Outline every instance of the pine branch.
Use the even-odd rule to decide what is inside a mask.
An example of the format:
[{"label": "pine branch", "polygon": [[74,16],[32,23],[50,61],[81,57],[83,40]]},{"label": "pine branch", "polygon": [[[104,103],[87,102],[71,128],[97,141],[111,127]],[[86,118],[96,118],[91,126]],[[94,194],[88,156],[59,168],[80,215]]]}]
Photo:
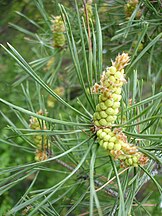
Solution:
[{"label": "pine branch", "polygon": [[[98,180],[94,179],[94,182],[97,187],[103,189],[104,192],[110,196],[114,197],[118,197],[118,193],[110,188],[104,186],[103,183],[102,183]],[[55,161],[62,166],[71,171],[75,170],[73,169],[75,168],[71,166],[61,160],[57,159]],[[78,178],[81,179],[89,179],[89,176],[87,175],[82,174],[81,176],[80,174]],[[79,173],[79,169],[76,173],[77,174]]]}]

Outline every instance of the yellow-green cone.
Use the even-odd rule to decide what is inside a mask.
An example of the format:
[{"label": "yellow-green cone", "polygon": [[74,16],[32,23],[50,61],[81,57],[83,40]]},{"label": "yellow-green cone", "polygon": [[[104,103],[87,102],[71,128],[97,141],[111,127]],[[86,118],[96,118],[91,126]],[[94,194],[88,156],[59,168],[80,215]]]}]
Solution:
[{"label": "yellow-green cone", "polygon": [[[37,157],[39,155],[38,152],[44,155],[45,155],[47,150],[49,147],[49,145],[47,135],[35,135],[31,138],[33,138],[33,141],[37,148],[36,155],[36,156],[37,160],[39,157]],[[30,120],[30,125],[29,125],[31,129],[36,130],[47,130],[47,128],[45,122],[46,121],[39,120],[35,117],[31,117]],[[43,115],[44,115],[44,114],[41,110],[36,114]],[[44,159],[44,156],[43,157]]]},{"label": "yellow-green cone", "polygon": [[122,167],[127,167],[132,166],[136,167],[140,164],[141,166],[147,163],[148,159],[145,155],[138,151],[138,148],[134,145],[130,145],[127,140],[127,137],[122,133],[121,129],[116,129],[112,130],[111,128],[116,120],[120,105],[120,101],[122,97],[121,94],[121,89],[123,85],[126,81],[124,77],[124,67],[128,64],[129,60],[129,55],[124,53],[117,56],[114,63],[112,61],[112,66],[107,68],[103,73],[100,81],[100,85],[95,84],[93,88],[93,92],[100,93],[99,98],[99,102],[96,107],[96,111],[93,116],[94,125],[97,132],[97,136],[99,144],[107,151],[109,155],[113,157],[116,160],[120,160]]},{"label": "yellow-green cone", "polygon": [[38,161],[42,161],[48,159],[47,151],[45,150],[37,150],[35,154],[35,160]]},{"label": "yellow-green cone", "polygon": [[56,47],[60,48],[64,46],[65,44],[65,36],[64,34],[65,30],[65,26],[63,21],[61,17],[62,16],[58,16],[54,17],[54,20],[52,20],[53,25],[52,23],[52,26],[53,37],[54,39],[53,46]]},{"label": "yellow-green cone", "polygon": [[148,159],[145,155],[138,151],[138,148],[134,145],[130,145],[127,140],[127,137],[123,134],[121,130],[117,129],[112,130],[108,128],[104,128],[106,129],[100,129],[97,131],[97,135],[99,143],[108,153],[108,155],[112,156],[115,160],[120,160],[122,168],[123,167],[127,167],[131,166],[138,167],[138,165],[143,165],[147,163]]},{"label": "yellow-green cone", "polygon": [[93,116],[94,124],[99,127],[100,126],[112,126],[116,119],[119,111],[121,96],[121,89],[123,85],[126,81],[124,77],[124,66],[126,66],[129,61],[129,57],[127,54],[123,53],[122,55],[118,55],[115,62],[112,62],[112,66],[107,68],[106,69],[101,76],[100,85],[98,85],[98,89],[100,90],[99,103],[96,107],[96,111]]}]

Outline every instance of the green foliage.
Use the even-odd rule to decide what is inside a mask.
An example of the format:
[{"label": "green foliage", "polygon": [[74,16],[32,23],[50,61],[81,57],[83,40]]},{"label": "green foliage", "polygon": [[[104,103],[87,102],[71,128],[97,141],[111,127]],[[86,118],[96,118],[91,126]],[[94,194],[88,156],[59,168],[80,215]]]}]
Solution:
[{"label": "green foliage", "polygon": [[[1,82],[5,81],[2,85],[0,102],[1,106],[2,126],[0,133],[1,152],[0,185],[0,195],[1,215],[117,215],[121,216],[148,215],[160,215],[162,211],[160,204],[162,191],[160,174],[162,161],[161,154],[162,149],[161,118],[161,101],[162,95],[160,91],[161,59],[161,51],[160,47],[162,35],[160,5],[160,1],[138,1],[131,13],[126,13],[126,1],[102,1],[88,2],[88,10],[86,6],[86,1],[81,2],[73,1],[51,1],[35,0],[31,2],[23,0],[18,8],[17,2],[13,4],[16,10],[21,10],[17,14],[22,21],[20,25],[16,22],[10,23],[11,27],[18,30],[17,34],[20,41],[16,39],[6,45],[3,40],[2,51],[2,56],[0,64],[3,72]],[[117,128],[122,129],[130,144],[137,146],[140,152],[150,158],[145,166],[121,168],[119,161],[109,155],[107,151],[101,148],[97,136],[97,126],[93,121],[93,116],[96,110],[96,106],[99,102],[98,95],[92,92],[92,88],[95,83],[99,83],[102,72],[107,66],[111,66],[111,62],[117,54],[127,51],[131,57],[130,64],[126,67],[127,83],[122,88],[120,110],[116,115],[116,119],[112,125],[112,129]],[[58,34],[56,29],[52,32],[52,16],[60,16],[62,29]],[[53,46],[55,38],[53,34],[60,36],[61,31],[64,44]],[[29,3],[30,9],[24,12],[21,7],[27,7]],[[32,128],[31,123],[32,117],[37,125]],[[8,87],[12,84],[12,90]],[[87,15],[90,10],[90,17]]]}]

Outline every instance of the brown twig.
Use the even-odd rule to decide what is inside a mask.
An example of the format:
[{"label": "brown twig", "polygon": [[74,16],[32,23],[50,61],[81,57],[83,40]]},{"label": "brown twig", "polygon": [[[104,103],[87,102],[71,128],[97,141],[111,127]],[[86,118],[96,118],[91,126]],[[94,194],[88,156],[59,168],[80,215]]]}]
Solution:
[{"label": "brown twig", "polygon": [[[110,179],[110,180],[100,187],[101,188],[96,189],[96,193],[97,192],[104,188],[105,187],[115,179],[116,179],[116,176],[114,176],[114,177]],[[126,168],[119,173],[118,175],[120,175],[125,172],[125,171],[129,169],[129,167]]]},{"label": "brown twig", "polygon": [[[108,188],[104,186],[104,188],[103,186],[104,192],[113,197],[117,197],[118,195],[118,193],[110,188]],[[58,159],[54,160],[59,164],[71,171],[75,170],[73,169],[75,168],[62,161]],[[95,179],[94,182],[96,186],[101,188],[103,185],[100,181]],[[86,177],[87,178],[88,178],[88,174]],[[80,177],[84,177],[83,175]],[[75,172],[78,173],[78,172],[79,171]]]},{"label": "brown twig", "polygon": [[[141,204],[142,206],[147,207],[153,207],[157,206],[157,204],[153,204],[145,203],[146,204]],[[132,206],[137,207],[135,206],[139,206],[139,204],[133,204]]]},{"label": "brown twig", "polygon": [[96,180],[94,180],[95,185],[98,187],[101,187],[97,189],[100,189],[102,186],[102,190],[103,188],[105,192],[106,193],[111,196],[116,197],[118,196],[118,193],[110,188],[107,188],[103,187],[103,185],[100,181]]},{"label": "brown twig", "polygon": [[58,159],[54,160],[59,164],[71,171],[75,170],[73,169],[75,168],[62,161]]},{"label": "brown twig", "polygon": [[[83,213],[78,215],[78,216],[82,216],[89,215],[90,212],[88,211],[89,212],[85,212]],[[93,213],[98,211],[97,210],[97,209],[93,211]]]}]

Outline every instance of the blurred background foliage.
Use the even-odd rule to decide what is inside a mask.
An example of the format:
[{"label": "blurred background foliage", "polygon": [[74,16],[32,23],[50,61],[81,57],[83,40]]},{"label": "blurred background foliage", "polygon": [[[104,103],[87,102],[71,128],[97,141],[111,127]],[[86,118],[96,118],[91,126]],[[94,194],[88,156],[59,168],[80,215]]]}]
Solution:
[{"label": "blurred background foliage", "polygon": [[[66,45],[61,51],[50,49],[52,34],[48,22],[54,16],[60,15],[58,3],[62,3],[69,13],[76,41],[80,40],[78,32],[77,19],[75,9],[75,2],[72,0],[57,0],[43,1],[45,10],[49,19],[46,23],[38,8],[37,1],[25,0],[0,0],[0,41],[5,47],[7,42],[13,45],[24,58],[28,61],[37,72],[57,94],[66,99],[70,104],[75,105],[77,100],[77,96],[80,96],[80,101],[84,100],[83,92],[78,83],[77,78],[74,74],[74,68],[72,64],[70,55]],[[125,51],[133,55],[134,61],[139,55],[140,59],[131,69],[128,68],[127,73],[130,79],[134,76],[131,72],[135,68],[138,72],[138,80],[143,79],[143,92],[142,97],[145,98],[154,93],[159,92],[161,85],[161,74],[162,68],[161,61],[162,57],[161,46],[155,43],[150,48],[148,44],[162,32],[162,6],[160,1],[139,1],[138,7],[136,13],[132,17],[132,13],[125,13],[127,1],[121,0],[98,0],[92,2],[92,10],[95,10],[95,2],[97,5],[102,29],[103,39],[103,68],[110,64],[111,60],[120,52]],[[9,58],[7,53],[1,49],[0,52],[0,87],[1,85],[0,97],[22,107],[29,108],[29,103],[24,95],[32,95],[31,102],[33,105],[33,109],[36,113],[40,108],[41,100],[45,102],[50,116],[58,116],[61,118],[70,116],[71,113],[64,112],[64,106],[59,104],[38,86],[35,82],[31,82],[30,78],[20,69],[13,59]],[[144,215],[151,215],[158,216],[162,214],[160,206],[162,200],[153,182],[149,180],[143,186],[136,196],[137,201],[142,203],[147,196],[148,207],[137,209],[136,213],[140,212]],[[1,142],[0,149],[1,154],[0,159],[1,168],[15,166],[20,164],[32,162],[34,157],[34,152],[30,153],[23,151],[19,148],[15,151],[14,145],[6,145]],[[29,187],[34,178],[34,174],[29,176],[22,182],[0,196],[0,215],[4,215],[9,210],[17,203],[20,198],[22,193]],[[54,167],[57,171],[54,175],[46,170],[42,171],[34,187],[34,190],[51,187],[54,181],[59,182],[69,170],[57,163],[53,162],[49,165],[49,169]],[[83,188],[74,189],[70,191],[70,196],[65,196],[60,206],[60,215],[65,215],[73,202],[73,194],[75,194],[75,199],[80,198],[80,194],[84,193]],[[8,137],[8,141],[14,140],[16,144],[24,145],[23,140],[16,136],[14,131],[11,132],[5,118],[1,117],[0,132],[1,137]],[[23,125],[17,120],[17,116],[6,106],[1,106],[1,112],[5,113],[20,129]],[[161,167],[157,166],[154,171],[156,179],[162,184],[161,171]],[[102,159],[97,161],[101,174],[107,172],[107,165],[102,165]],[[68,215],[78,215],[84,212],[85,207],[89,203],[85,200],[80,212],[76,210],[77,211]],[[108,199],[107,194],[103,193],[101,197],[103,202]],[[140,55],[145,48],[147,51],[144,56]],[[83,5],[82,1],[78,1],[80,9]],[[77,175],[75,181],[84,181],[84,179],[77,179]],[[63,191],[58,191],[57,196],[61,195]],[[95,26],[95,22],[92,15],[92,21]],[[68,184],[74,184],[69,179]],[[133,23],[127,21],[131,18]],[[29,123],[29,118],[25,120]],[[47,49],[43,49],[45,45]]]}]

